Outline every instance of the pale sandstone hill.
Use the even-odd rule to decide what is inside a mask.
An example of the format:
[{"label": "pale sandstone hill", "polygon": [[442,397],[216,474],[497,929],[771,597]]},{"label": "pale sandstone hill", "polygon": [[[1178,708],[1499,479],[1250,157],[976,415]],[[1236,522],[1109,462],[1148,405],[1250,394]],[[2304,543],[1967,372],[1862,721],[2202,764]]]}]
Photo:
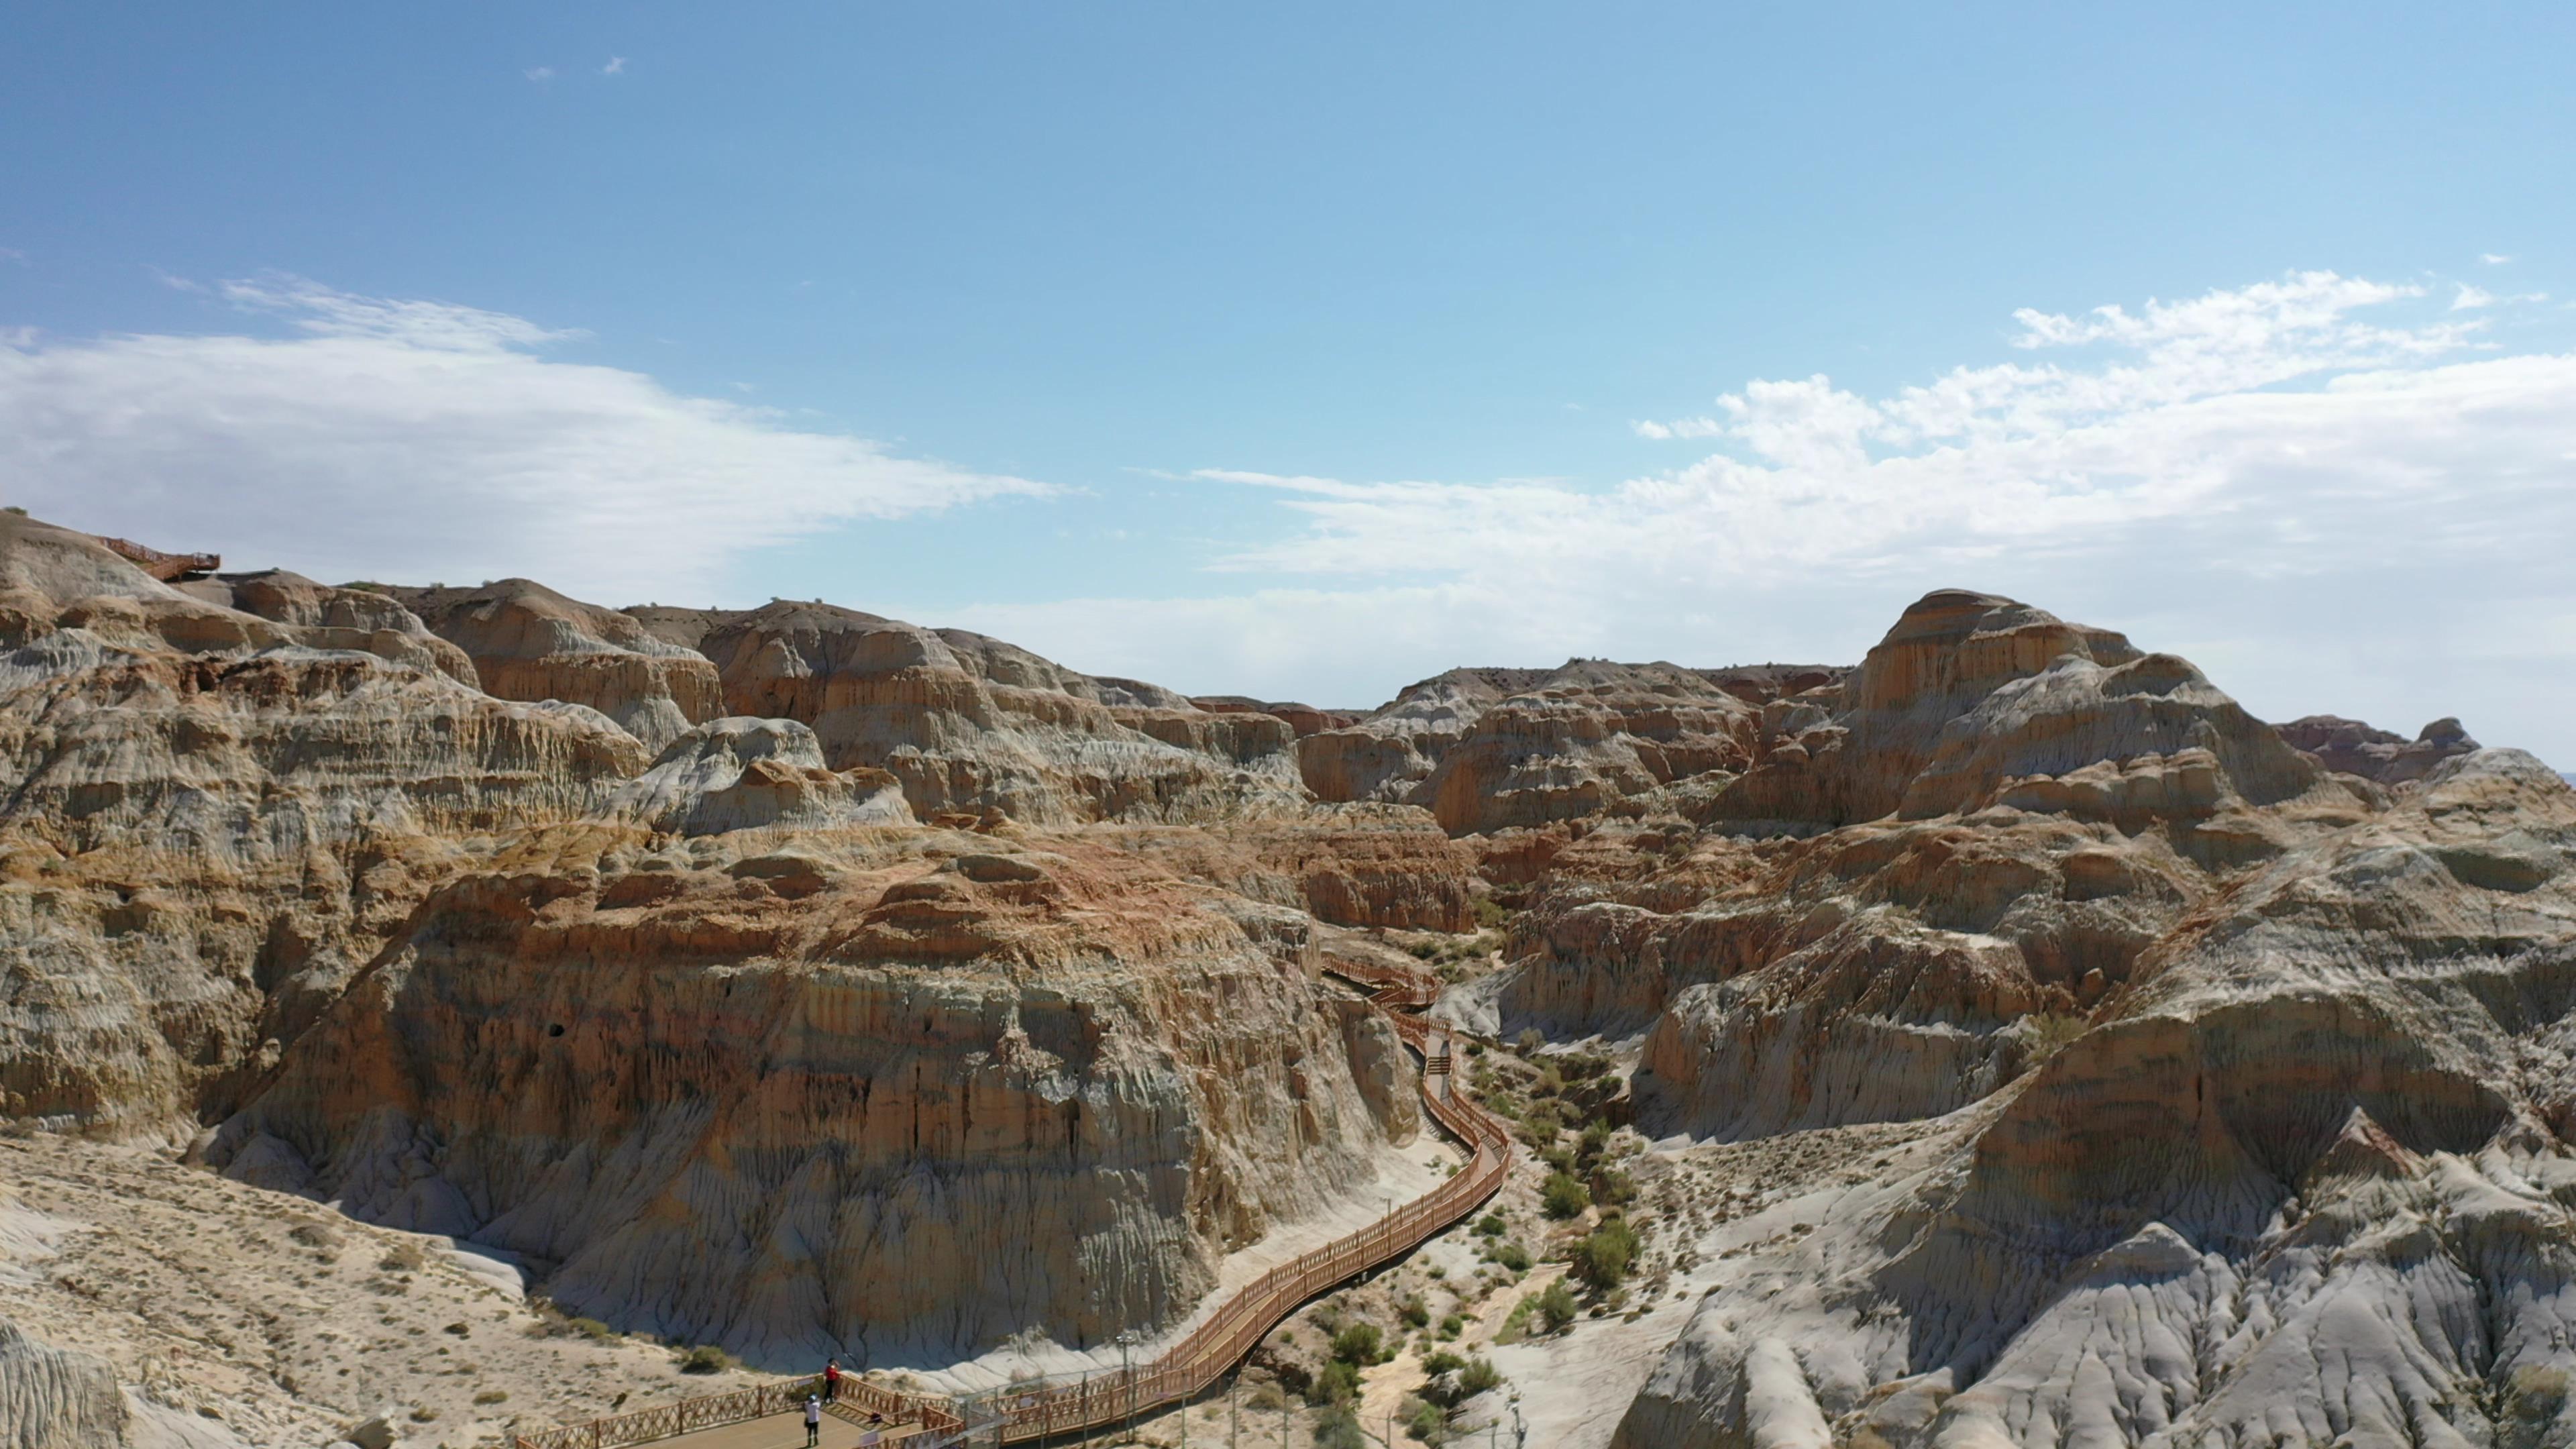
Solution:
[{"label": "pale sandstone hill", "polygon": [[1678,782],[1750,765],[1766,703],[1784,688],[1830,684],[1840,672],[1819,667],[1767,665],[1709,671],[1574,659],[1556,670],[1460,669],[1411,685],[1387,706],[1344,727],[1300,731],[1299,762],[1306,784],[1323,801],[1399,800],[1428,808],[1452,834],[1484,834],[1575,819],[1612,809]]},{"label": "pale sandstone hill", "polygon": [[429,667],[435,651],[315,648],[354,626],[266,619],[190,597],[146,577],[80,534],[0,516],[0,588],[6,591],[9,652],[0,661],[0,947],[0,1112],[97,1130],[166,1130],[201,1113],[218,1113],[374,952],[473,834],[591,813],[646,762],[636,743],[590,711],[500,703]]},{"label": "pale sandstone hill", "polygon": [[2329,715],[2314,715],[2277,726],[2286,742],[2315,756],[2328,768],[2393,785],[2423,778],[2444,760],[2480,749],[2455,717],[2431,721],[2412,742],[2391,732],[2376,729],[2362,722]]},{"label": "pale sandstone hill", "polygon": [[557,700],[590,706],[611,718],[653,750],[663,749],[691,726],[724,713],[715,667],[691,648],[668,642],[625,613],[573,600],[528,579],[508,579],[473,589],[399,588],[388,592],[418,614],[434,632],[469,654],[485,690],[498,698],[528,701]]},{"label": "pale sandstone hill", "polygon": [[588,828],[540,838],[441,892],[215,1143],[209,1160],[250,1181],[317,1192],[374,1221],[470,1236],[554,1264],[547,1289],[569,1309],[790,1364],[830,1351],[861,1363],[944,1361],[1032,1331],[1075,1346],[1166,1323],[1212,1284],[1215,1256],[1365,1180],[1379,1147],[1416,1130],[1398,1045],[1382,1017],[1317,985],[1303,915],[1254,907],[1074,839],[1036,837],[1010,847],[922,832],[808,838],[738,857],[732,838],[663,845],[637,833]]},{"label": "pale sandstone hill", "polygon": [[701,644],[721,672],[726,706],[732,713],[795,720],[812,728],[833,768],[882,768],[897,777],[916,816],[977,816],[989,810],[1016,820],[1054,824],[1106,819],[1182,821],[1299,810],[1308,798],[1296,780],[1292,729],[1283,721],[1261,714],[1211,714],[1171,691],[1134,682],[1086,676],[999,641],[959,630],[932,630],[828,605],[782,600],[723,622]]},{"label": "pale sandstone hill", "polygon": [[2227,887],[2151,947],[2133,984],[2092,1014],[2091,1029],[1962,1125],[1968,1136],[1945,1164],[1852,1196],[1787,1277],[1707,1298],[1628,1416],[1621,1444],[1689,1447],[1865,1434],[1899,1445],[2341,1442],[2358,1446],[2565,1444],[2576,1432],[2567,1386],[2576,1379],[2576,1156],[2569,1152],[2570,1005],[2576,1005],[2576,792],[2523,755],[2491,751],[2449,761],[2388,812],[2296,847]]}]

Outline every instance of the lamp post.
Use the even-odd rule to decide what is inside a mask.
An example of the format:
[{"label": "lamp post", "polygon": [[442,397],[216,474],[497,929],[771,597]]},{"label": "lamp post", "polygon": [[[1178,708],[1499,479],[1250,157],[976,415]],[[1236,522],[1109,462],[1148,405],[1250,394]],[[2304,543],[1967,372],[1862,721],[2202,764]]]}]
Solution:
[{"label": "lamp post", "polygon": [[1117,1341],[1122,1357],[1122,1376],[1126,1393],[1127,1408],[1126,1419],[1126,1437],[1131,1443],[1134,1438],[1134,1423],[1136,1407],[1136,1389],[1132,1364],[1132,1350],[1136,1336],[1132,1329],[1119,1334]]}]

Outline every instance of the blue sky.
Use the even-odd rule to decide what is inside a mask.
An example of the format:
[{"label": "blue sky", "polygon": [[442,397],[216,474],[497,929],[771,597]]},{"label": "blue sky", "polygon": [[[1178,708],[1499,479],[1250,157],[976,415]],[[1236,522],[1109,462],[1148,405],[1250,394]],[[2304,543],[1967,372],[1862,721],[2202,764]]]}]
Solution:
[{"label": "blue sky", "polygon": [[2563,7],[1425,6],[135,6],[15,5],[0,31],[0,489],[46,516],[332,578],[537,576],[600,601],[751,602],[791,594],[1000,633],[1081,667],[1201,689],[1368,704],[1447,664],[1611,657],[1855,659],[1914,594],[1949,583],[1996,588],[2192,657],[2260,713],[2345,712],[2404,729],[2456,712],[2482,737],[2576,763],[2576,598],[2566,568],[2576,417],[2568,264],[2576,14]]}]

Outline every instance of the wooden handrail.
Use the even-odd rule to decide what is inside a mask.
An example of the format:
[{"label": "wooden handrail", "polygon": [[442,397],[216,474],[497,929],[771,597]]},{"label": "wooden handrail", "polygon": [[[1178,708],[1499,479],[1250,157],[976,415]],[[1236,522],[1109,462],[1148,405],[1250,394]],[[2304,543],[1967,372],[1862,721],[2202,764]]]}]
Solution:
[{"label": "wooden handrail", "polygon": [[[1324,969],[1361,985],[1390,1016],[1401,1039],[1424,1059],[1421,1096],[1432,1119],[1472,1150],[1467,1167],[1371,1225],[1270,1268],[1148,1364],[984,1398],[975,1437],[994,1427],[1001,1442],[1026,1442],[1099,1427],[1197,1397],[1301,1304],[1375,1267],[1403,1256],[1485,1204],[1508,1176],[1513,1147],[1504,1124],[1457,1093],[1446,1050],[1432,1051],[1432,1025],[1412,1011],[1437,999],[1438,981],[1393,967],[1336,959]],[[810,1377],[700,1398],[514,1438],[514,1449],[608,1449],[792,1410],[813,1382]],[[855,1377],[842,1379],[830,1413],[855,1423],[865,1414],[880,1414],[888,1425],[915,1424],[940,1435],[966,1428],[965,1406],[950,1397],[900,1393]]]}]

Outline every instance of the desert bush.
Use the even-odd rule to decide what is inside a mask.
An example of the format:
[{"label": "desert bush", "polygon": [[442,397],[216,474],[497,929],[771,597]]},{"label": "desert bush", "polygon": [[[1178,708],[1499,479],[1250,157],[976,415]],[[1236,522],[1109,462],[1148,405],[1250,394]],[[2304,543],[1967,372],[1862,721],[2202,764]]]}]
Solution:
[{"label": "desert bush", "polygon": [[426,1266],[426,1257],[417,1244],[405,1242],[396,1244],[379,1258],[377,1266],[381,1271],[403,1273],[419,1271]]},{"label": "desert bush", "polygon": [[1358,1396],[1359,1378],[1356,1367],[1347,1360],[1336,1358],[1326,1363],[1320,1372],[1314,1375],[1305,1390],[1308,1403],[1321,1406],[1347,1403]]},{"label": "desert bush", "polygon": [[723,1350],[711,1345],[701,1345],[689,1349],[682,1359],[680,1366],[682,1372],[694,1374],[711,1374],[720,1372],[730,1366],[731,1360]]},{"label": "desert bush", "polygon": [[1447,1429],[1447,1418],[1439,1408],[1427,1402],[1417,1402],[1405,1419],[1406,1433],[1410,1438],[1430,1444],[1438,1444],[1445,1440]]},{"label": "desert bush", "polygon": [[1382,1362],[1382,1333],[1376,1325],[1364,1323],[1355,1323],[1342,1328],[1332,1339],[1332,1352],[1335,1359],[1353,1365],[1364,1366]]},{"label": "desert bush", "polygon": [[483,1390],[474,1395],[473,1402],[479,1406],[487,1406],[499,1404],[507,1401],[509,1397],[508,1391],[495,1388]]},{"label": "desert bush", "polygon": [[1461,1314],[1452,1313],[1444,1316],[1440,1322],[1438,1330],[1439,1337],[1444,1340],[1456,1340],[1463,1332],[1465,1321]]},{"label": "desert bush", "polygon": [[1472,1397],[1498,1387],[1502,1381],[1501,1373],[1489,1360],[1479,1357],[1469,1360],[1459,1373],[1458,1388],[1462,1399]]},{"label": "desert bush", "polygon": [[1527,1248],[1517,1242],[1506,1242],[1495,1247],[1489,1254],[1490,1259],[1516,1274],[1528,1271],[1533,1261]]},{"label": "desert bush", "polygon": [[1566,1172],[1552,1172],[1542,1185],[1541,1195],[1542,1209],[1549,1218],[1561,1220],[1577,1216],[1591,1205],[1591,1195],[1584,1183]]},{"label": "desert bush", "polygon": [[1506,1230],[1506,1223],[1500,1213],[1489,1212],[1476,1222],[1474,1230],[1479,1236],[1494,1237],[1501,1235]]},{"label": "desert bush", "polygon": [[566,1327],[595,1342],[607,1342],[615,1337],[615,1331],[599,1320],[587,1317],[575,1317],[567,1320]]},{"label": "desert bush", "polygon": [[1640,1246],[1634,1232],[1624,1218],[1613,1217],[1603,1222],[1590,1234],[1576,1244],[1572,1257],[1573,1271],[1595,1290],[1605,1292],[1625,1281]]},{"label": "desert bush", "polygon": [[1410,1326],[1418,1328],[1426,1326],[1430,1320],[1427,1306],[1417,1294],[1407,1298],[1399,1307],[1399,1312],[1404,1321]]},{"label": "desert bush", "polygon": [[1525,1055],[1538,1051],[1546,1043],[1543,1034],[1533,1027],[1525,1029],[1518,1035],[1515,1042],[1516,1050]]},{"label": "desert bush", "polygon": [[1343,1405],[1334,1405],[1317,1412],[1313,1426],[1313,1443],[1316,1449],[1369,1449],[1369,1442],[1352,1411]]},{"label": "desert bush", "polygon": [[1579,1309],[1573,1294],[1563,1278],[1551,1282],[1538,1298],[1538,1311],[1551,1331],[1562,1328],[1573,1320]]}]

